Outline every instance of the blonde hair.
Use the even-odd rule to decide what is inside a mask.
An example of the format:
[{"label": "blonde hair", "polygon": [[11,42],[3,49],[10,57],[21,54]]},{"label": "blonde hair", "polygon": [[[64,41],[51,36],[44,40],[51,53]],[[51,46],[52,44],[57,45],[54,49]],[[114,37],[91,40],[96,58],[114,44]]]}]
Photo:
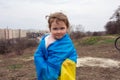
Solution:
[{"label": "blonde hair", "polygon": [[49,15],[51,16],[47,16],[48,18],[48,25],[50,30],[51,28],[51,26],[52,22],[56,21],[56,23],[59,21],[63,21],[67,27],[68,29],[69,27],[69,23],[68,19],[66,15],[60,12],[56,12],[51,14]]}]

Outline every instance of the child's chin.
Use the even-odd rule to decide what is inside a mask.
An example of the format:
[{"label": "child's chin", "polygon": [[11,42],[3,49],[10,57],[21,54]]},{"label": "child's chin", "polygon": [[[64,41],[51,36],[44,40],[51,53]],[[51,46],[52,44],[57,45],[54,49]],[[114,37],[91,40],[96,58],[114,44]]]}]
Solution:
[{"label": "child's chin", "polygon": [[56,39],[61,39],[62,37],[63,36],[58,37],[57,35]]}]

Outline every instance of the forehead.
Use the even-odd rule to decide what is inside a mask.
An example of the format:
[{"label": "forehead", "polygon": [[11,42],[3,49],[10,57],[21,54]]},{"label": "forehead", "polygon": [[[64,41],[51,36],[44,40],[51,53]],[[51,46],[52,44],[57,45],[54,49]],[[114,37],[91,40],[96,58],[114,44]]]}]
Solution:
[{"label": "forehead", "polygon": [[59,21],[54,20],[51,25],[52,26],[65,26],[67,25],[63,22],[65,21],[57,20]]}]

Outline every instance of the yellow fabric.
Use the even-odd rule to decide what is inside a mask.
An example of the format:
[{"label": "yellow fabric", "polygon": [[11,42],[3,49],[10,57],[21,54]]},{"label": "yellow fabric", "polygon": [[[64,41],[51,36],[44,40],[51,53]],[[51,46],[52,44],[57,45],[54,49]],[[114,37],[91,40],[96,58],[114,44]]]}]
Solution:
[{"label": "yellow fabric", "polygon": [[58,80],[75,80],[76,79],[75,75],[76,77],[76,63],[69,59],[66,59],[63,63],[61,69],[61,74]]}]

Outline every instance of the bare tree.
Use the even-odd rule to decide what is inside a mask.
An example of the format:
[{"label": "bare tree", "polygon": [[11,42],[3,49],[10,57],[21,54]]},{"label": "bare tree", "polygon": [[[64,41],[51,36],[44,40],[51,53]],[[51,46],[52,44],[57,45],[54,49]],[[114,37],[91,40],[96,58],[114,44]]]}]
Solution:
[{"label": "bare tree", "polygon": [[112,16],[112,17],[109,18],[111,19],[116,18],[116,21],[120,21],[120,5],[117,10],[116,10]]},{"label": "bare tree", "polygon": [[70,35],[71,35],[71,38],[78,39],[85,36],[84,30],[82,25],[79,24],[79,25],[72,26],[72,31]]},{"label": "bare tree", "polygon": [[[117,10],[116,10],[112,16],[111,18],[110,16],[110,20],[112,21],[107,22],[106,26],[105,24],[106,33],[109,34],[119,34],[120,32],[120,5]],[[111,20],[114,19],[116,20]]]}]

